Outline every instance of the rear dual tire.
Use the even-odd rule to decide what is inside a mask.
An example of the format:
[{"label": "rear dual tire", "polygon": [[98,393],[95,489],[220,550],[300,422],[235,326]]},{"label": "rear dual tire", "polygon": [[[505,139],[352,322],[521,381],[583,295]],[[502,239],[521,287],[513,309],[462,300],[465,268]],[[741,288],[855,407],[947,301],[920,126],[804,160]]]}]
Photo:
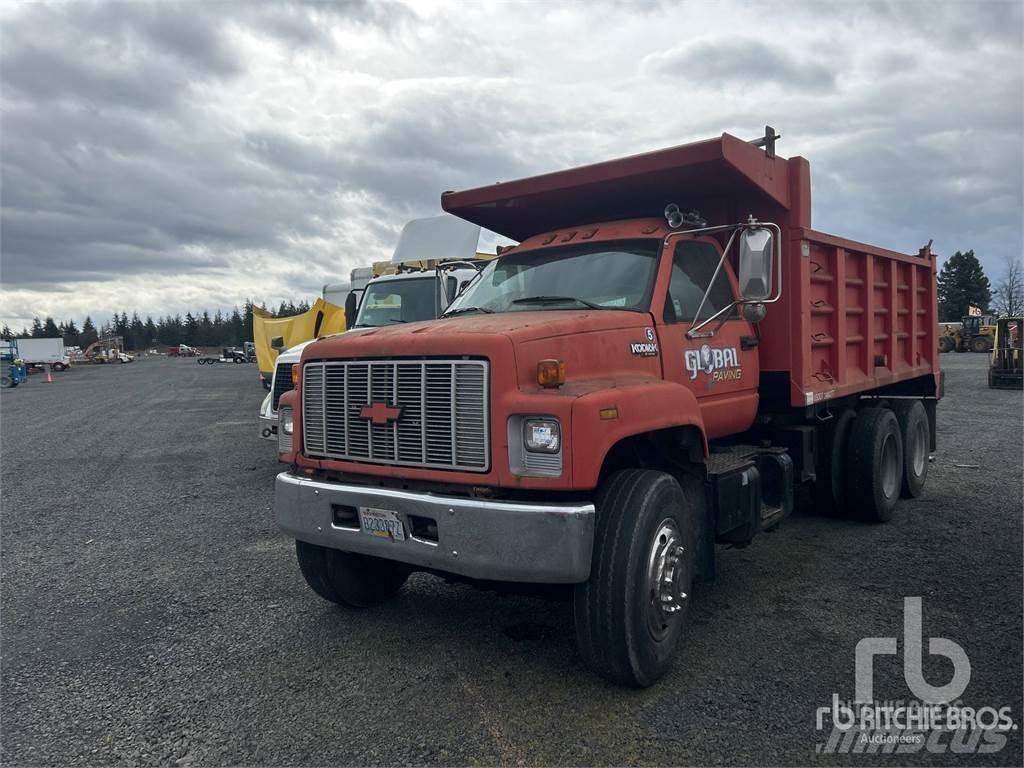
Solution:
[{"label": "rear dual tire", "polygon": [[901,493],[904,498],[916,498],[922,495],[928,474],[931,442],[930,423],[923,404],[918,400],[898,400],[893,402],[893,410],[899,424],[903,445],[904,466]]},{"label": "rear dual tire", "polygon": [[846,485],[849,435],[857,413],[852,409],[846,409],[836,415],[822,431],[819,437],[822,445],[816,470],[817,477],[814,489],[814,502],[819,511],[830,516],[840,517],[845,515],[849,501]]},{"label": "rear dual tire", "polygon": [[922,494],[927,480],[931,439],[930,423],[921,400],[894,400],[891,409],[871,407],[855,411],[851,409],[840,412],[819,436],[822,448],[816,472],[815,501],[817,508],[826,514],[857,517],[875,522],[885,522],[891,519],[899,497],[916,498]]},{"label": "rear dual tire", "polygon": [[904,466],[903,443],[897,418],[891,410],[884,408],[864,408],[858,414],[852,425],[849,447],[848,479],[853,511],[863,519],[873,522],[889,522],[900,496]]}]

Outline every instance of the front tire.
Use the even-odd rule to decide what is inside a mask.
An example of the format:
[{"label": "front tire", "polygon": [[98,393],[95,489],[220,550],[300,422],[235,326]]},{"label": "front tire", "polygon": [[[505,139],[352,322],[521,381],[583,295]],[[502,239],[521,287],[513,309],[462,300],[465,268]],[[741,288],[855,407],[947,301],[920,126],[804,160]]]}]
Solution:
[{"label": "front tire", "polygon": [[612,682],[633,687],[648,687],[668,672],[689,611],[690,596],[695,576],[704,508],[703,495],[693,490],[687,494],[673,476],[659,471],[630,469],[616,472],[605,481],[598,492],[596,526],[590,579],[574,588],[574,614],[579,653],[588,667]]},{"label": "front tire", "polygon": [[381,603],[396,594],[404,584],[411,572],[409,567],[398,562],[326,548],[296,540],[296,553],[302,575],[311,589],[324,599],[337,604],[355,608],[365,608]]},{"label": "front tire", "polygon": [[982,336],[977,336],[971,342],[971,350],[976,353],[986,353],[990,351],[992,346],[991,341],[988,337]]},{"label": "front tire", "polygon": [[850,488],[854,509],[863,519],[874,522],[888,522],[892,517],[894,509],[900,495],[903,471],[903,445],[898,422],[894,413],[887,408],[863,408],[853,422],[849,447],[849,469]]},{"label": "front tire", "polygon": [[947,336],[943,336],[939,338],[938,344],[938,348],[940,353],[947,353],[953,350],[953,342],[951,338]]}]

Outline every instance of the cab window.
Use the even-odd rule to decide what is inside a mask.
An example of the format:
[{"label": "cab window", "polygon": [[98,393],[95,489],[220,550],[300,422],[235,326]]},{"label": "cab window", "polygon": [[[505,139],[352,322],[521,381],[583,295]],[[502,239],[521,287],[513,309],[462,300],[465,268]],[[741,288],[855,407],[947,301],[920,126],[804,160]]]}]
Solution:
[{"label": "cab window", "polygon": [[[695,316],[720,259],[721,255],[714,245],[705,241],[684,240],[677,243],[673,257],[673,265],[663,319],[668,323],[702,321],[711,317],[734,301],[734,296],[727,272],[727,265],[723,265],[701,310],[699,319]],[[736,317],[735,309],[724,317]]]}]

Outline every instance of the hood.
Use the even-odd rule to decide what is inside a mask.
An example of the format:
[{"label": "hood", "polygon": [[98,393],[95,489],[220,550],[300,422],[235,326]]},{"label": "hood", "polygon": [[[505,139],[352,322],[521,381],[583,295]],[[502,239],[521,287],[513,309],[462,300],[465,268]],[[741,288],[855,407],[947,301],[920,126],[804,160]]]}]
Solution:
[{"label": "hood", "polygon": [[299,362],[302,353],[304,349],[316,340],[312,339],[295,345],[281,352],[276,359],[276,363],[282,363],[291,362],[295,363]]},{"label": "hood", "polygon": [[630,375],[660,375],[660,361],[657,356],[639,357],[631,352],[631,344],[646,341],[648,328],[654,333],[650,314],[630,311],[581,309],[513,312],[488,315],[473,314],[429,321],[353,331],[315,342],[303,352],[303,360],[437,356],[441,357],[468,356],[489,358],[494,368],[502,361],[516,370],[514,376],[522,388],[536,387],[536,367],[539,360],[552,358],[566,361],[570,379]]},{"label": "hood", "polygon": [[469,314],[405,324],[398,324],[377,328],[352,330],[338,340],[344,344],[373,339],[379,344],[388,344],[405,339],[433,340],[439,336],[445,337],[468,335],[502,335],[517,343],[578,334],[582,332],[596,332],[651,325],[649,314],[631,311],[583,309],[575,310],[520,311],[489,314]]}]

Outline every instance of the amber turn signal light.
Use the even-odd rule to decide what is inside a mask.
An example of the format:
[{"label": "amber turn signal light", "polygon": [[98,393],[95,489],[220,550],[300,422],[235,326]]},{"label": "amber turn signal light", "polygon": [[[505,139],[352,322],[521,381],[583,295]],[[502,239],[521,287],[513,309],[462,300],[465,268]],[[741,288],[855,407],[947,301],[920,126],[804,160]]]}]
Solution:
[{"label": "amber turn signal light", "polygon": [[301,364],[293,364],[291,368],[291,380],[293,387],[298,387],[301,373]]},{"label": "amber turn signal light", "polygon": [[546,388],[556,388],[564,384],[566,380],[566,367],[563,361],[552,359],[547,359],[539,361],[537,371],[537,381],[540,386]]}]

